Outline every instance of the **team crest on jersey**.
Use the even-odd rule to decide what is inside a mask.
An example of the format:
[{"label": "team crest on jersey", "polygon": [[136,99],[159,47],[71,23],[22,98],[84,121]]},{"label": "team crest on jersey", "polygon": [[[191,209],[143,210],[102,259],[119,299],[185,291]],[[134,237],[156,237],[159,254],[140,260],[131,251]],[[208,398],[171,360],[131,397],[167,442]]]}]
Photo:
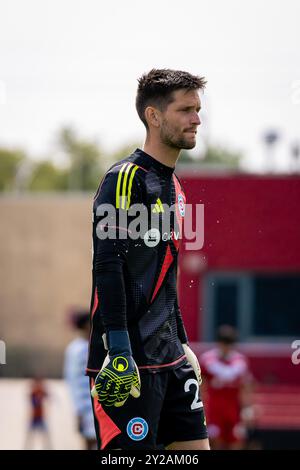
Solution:
[{"label": "team crest on jersey", "polygon": [[144,236],[144,240],[145,244],[149,247],[154,247],[159,244],[160,238],[160,233],[158,229],[156,228],[152,228],[146,232]]},{"label": "team crest on jersey", "polygon": [[178,197],[178,205],[179,211],[182,217],[184,217],[185,213],[185,206],[184,199],[182,194],[179,194]]},{"label": "team crest on jersey", "polygon": [[148,424],[144,419],[140,417],[137,417],[130,420],[127,425],[127,433],[130,438],[135,441],[139,441],[144,439],[148,433],[148,428],[149,430]]}]

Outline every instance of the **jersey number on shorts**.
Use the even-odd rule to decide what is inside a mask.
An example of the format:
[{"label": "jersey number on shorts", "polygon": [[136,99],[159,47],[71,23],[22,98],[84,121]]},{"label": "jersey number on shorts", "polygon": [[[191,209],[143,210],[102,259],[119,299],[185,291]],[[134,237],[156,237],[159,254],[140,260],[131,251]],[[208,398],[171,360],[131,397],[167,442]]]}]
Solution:
[{"label": "jersey number on shorts", "polygon": [[191,387],[195,386],[196,388],[195,397],[191,405],[191,410],[193,410],[198,409],[203,407],[203,403],[200,399],[199,401],[199,384],[197,380],[193,379],[188,379],[185,383],[184,388],[185,392],[189,392],[191,388]]}]

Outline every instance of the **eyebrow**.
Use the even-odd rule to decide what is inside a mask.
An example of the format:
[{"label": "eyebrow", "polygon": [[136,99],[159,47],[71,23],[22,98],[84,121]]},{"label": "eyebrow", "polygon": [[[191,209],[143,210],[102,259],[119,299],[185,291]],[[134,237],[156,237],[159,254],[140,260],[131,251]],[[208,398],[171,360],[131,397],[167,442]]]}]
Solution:
[{"label": "eyebrow", "polygon": [[[194,106],[185,106],[183,105],[179,108],[184,109],[192,109],[196,107]],[[201,106],[197,106],[196,109],[196,110],[200,111],[201,110]]]}]

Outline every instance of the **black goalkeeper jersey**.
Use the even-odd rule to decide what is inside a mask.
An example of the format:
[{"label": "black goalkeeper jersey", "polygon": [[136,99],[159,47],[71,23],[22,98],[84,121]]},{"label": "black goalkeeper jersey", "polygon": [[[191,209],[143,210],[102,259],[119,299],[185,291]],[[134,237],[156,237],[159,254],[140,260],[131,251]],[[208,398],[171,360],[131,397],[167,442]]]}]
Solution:
[{"label": "black goalkeeper jersey", "polygon": [[87,373],[92,376],[98,373],[106,355],[101,335],[108,330],[128,330],[134,359],[141,372],[157,372],[178,367],[186,360],[181,344],[187,341],[186,334],[177,300],[177,263],[185,206],[185,194],[173,169],[159,162],[138,148],[133,154],[112,166],[105,175],[94,198],[93,213],[93,270],[91,310],[91,329]]}]

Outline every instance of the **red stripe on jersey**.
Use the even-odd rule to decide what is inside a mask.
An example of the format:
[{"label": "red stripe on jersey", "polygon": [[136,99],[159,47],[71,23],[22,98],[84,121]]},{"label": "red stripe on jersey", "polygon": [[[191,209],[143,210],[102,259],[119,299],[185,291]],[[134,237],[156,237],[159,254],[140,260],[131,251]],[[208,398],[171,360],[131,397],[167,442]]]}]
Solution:
[{"label": "red stripe on jersey", "polygon": [[163,368],[175,365],[182,361],[182,360],[186,359],[186,355],[182,355],[176,360],[170,363],[158,365],[148,366],[138,366],[138,369],[156,369]]},{"label": "red stripe on jersey", "polygon": [[[91,314],[91,319],[93,319],[93,317],[97,308],[99,303],[97,291],[97,288],[95,288],[94,299],[94,303],[93,308]],[[89,340],[88,353],[88,358],[90,354],[91,343],[91,340],[93,332],[93,325],[91,325]]]},{"label": "red stripe on jersey", "polygon": [[[116,436],[122,432],[118,427],[113,421],[105,412],[102,406],[98,401],[96,397],[93,400],[94,410],[95,416],[99,426],[99,430],[101,443],[101,450],[103,450],[112,439]],[[92,378],[91,382],[92,388],[94,385],[94,381]]]},{"label": "red stripe on jersey", "polygon": [[98,297],[97,288],[95,288],[94,303],[91,315],[92,319],[94,315],[99,303]]},{"label": "red stripe on jersey", "polygon": [[[144,170],[142,171],[147,172],[150,170],[147,170],[139,165],[137,165],[139,169]],[[134,163],[135,165],[137,164],[135,163]]]},{"label": "red stripe on jersey", "polygon": [[173,260],[173,256],[170,249],[170,247],[168,244],[167,249],[161,270],[156,286],[154,292],[152,296],[151,302],[153,301],[158,291],[161,286],[167,272]]}]

